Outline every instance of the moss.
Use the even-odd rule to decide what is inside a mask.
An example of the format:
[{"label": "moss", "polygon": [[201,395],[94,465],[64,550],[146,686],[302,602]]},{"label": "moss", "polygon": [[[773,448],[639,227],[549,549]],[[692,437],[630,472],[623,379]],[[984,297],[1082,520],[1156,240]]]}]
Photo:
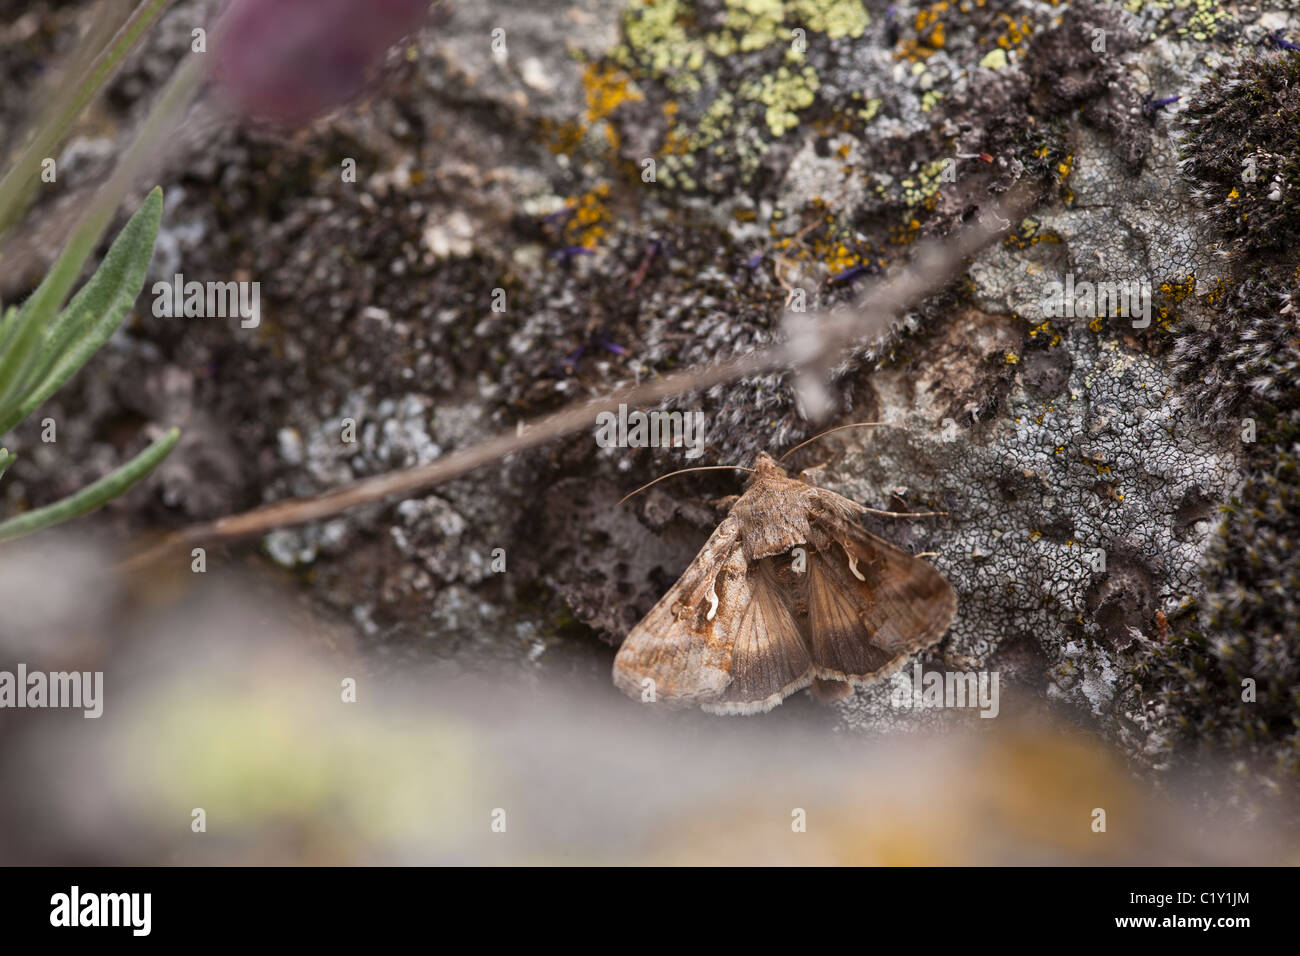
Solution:
[{"label": "moss", "polygon": [[1300,78],[1300,56],[1287,52],[1250,57],[1221,69],[1191,98],[1186,113],[1189,135],[1183,151],[1182,171],[1192,181],[1194,194],[1209,213],[1215,228],[1226,238],[1226,252],[1256,256],[1295,247],[1300,240]]},{"label": "moss", "polygon": [[[1215,73],[1189,103],[1182,169],[1230,259],[1233,274],[1204,297],[1215,314],[1205,328],[1185,330],[1176,341],[1171,362],[1187,388],[1183,404],[1201,419],[1220,424],[1226,440],[1238,444],[1244,478],[1239,494],[1221,506],[1220,520],[1203,569],[1203,597],[1175,640],[1148,653],[1138,668],[1143,684],[1155,690],[1172,742],[1234,755],[1238,771],[1270,784],[1300,778],[1300,640],[1300,470],[1296,449],[1300,436],[1300,274],[1289,252],[1300,235],[1300,218],[1293,199],[1300,162],[1300,56],[1251,55]],[[1193,277],[1162,287],[1165,308],[1173,310],[1194,288]],[[1257,156],[1261,175],[1248,183],[1240,179],[1245,158]],[[1280,180],[1288,202],[1269,199],[1270,184]],[[1243,700],[1243,681],[1253,681],[1255,700]]]}]

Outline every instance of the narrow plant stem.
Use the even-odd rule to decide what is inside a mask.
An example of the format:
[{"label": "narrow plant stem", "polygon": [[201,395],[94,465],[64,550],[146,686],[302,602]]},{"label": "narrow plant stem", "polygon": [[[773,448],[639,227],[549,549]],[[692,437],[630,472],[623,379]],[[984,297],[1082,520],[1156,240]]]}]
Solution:
[{"label": "narrow plant stem", "polygon": [[599,400],[570,406],[536,421],[422,465],[357,481],[313,497],[282,501],[179,531],[125,562],[123,569],[141,568],[176,549],[211,540],[232,540],[329,517],[354,507],[412,493],[455,478],[491,462],[594,426],[598,413],[617,410],[620,404],[643,406],[778,368],[819,367],[856,342],[879,336],[907,305],[943,288],[959,273],[966,259],[996,239],[1029,210],[1032,199],[1019,190],[994,208],[993,214],[950,239],[918,249],[914,261],[892,277],[875,282],[856,305],[815,315],[816,341],[786,341],[709,366],[687,369],[647,383],[625,387]]},{"label": "narrow plant stem", "polygon": [[117,31],[112,41],[99,54],[86,70],[69,76],[68,87],[57,93],[52,104],[51,115],[42,122],[18,160],[0,180],[0,233],[4,232],[20,215],[28,189],[40,166],[41,161],[52,154],[76,119],[124,60],[144,34],[163,13],[172,0],[142,0]]}]

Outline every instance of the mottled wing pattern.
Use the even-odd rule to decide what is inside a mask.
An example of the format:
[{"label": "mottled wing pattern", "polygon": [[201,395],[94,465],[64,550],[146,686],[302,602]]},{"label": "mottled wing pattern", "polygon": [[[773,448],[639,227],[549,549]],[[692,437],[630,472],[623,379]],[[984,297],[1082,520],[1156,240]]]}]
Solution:
[{"label": "mottled wing pattern", "polygon": [[743,554],[739,541],[739,522],[729,518],[722,522],[678,581],[627,636],[616,656],[613,672],[615,685],[630,696],[642,698],[647,678],[653,682],[654,700],[665,703],[693,703],[718,696],[730,681],[730,637],[738,629],[747,604],[738,592],[744,588]]}]

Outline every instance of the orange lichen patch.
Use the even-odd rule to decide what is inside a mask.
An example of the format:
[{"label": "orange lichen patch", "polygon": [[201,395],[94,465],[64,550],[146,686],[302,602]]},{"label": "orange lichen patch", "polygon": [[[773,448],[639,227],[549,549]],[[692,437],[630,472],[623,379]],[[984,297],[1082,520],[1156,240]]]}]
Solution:
[{"label": "orange lichen patch", "polygon": [[[644,99],[632,84],[629,76],[617,67],[589,63],[584,71],[583,82],[586,104],[584,123],[589,128],[606,120],[622,103],[639,101]],[[605,123],[605,134],[611,148],[616,150],[619,145],[619,135],[613,124]]]},{"label": "orange lichen patch", "polygon": [[552,153],[570,155],[576,152],[585,137],[585,130],[581,124],[571,121],[558,122],[548,118],[542,118],[539,123],[538,130],[539,139]]},{"label": "orange lichen patch", "polygon": [[1162,300],[1156,312],[1155,318],[1160,327],[1167,331],[1172,330],[1172,326],[1178,316],[1178,305],[1195,293],[1196,281],[1194,274],[1188,274],[1183,281],[1168,281],[1161,283],[1158,289]]},{"label": "orange lichen patch", "polygon": [[[1062,186],[1065,186],[1072,169],[1074,158],[1073,154],[1069,152],[1056,166],[1055,172],[1057,179],[1057,183]],[[1072,204],[1074,200],[1074,195],[1072,190],[1068,188],[1064,188],[1063,197],[1067,204]]]},{"label": "orange lichen patch", "polygon": [[[1227,293],[1230,287],[1229,283],[1224,278],[1220,278],[1215,281],[1213,287],[1206,293],[1206,302],[1212,305],[1221,301]],[[1300,276],[1300,269],[1297,269],[1298,276]]]},{"label": "orange lichen patch", "polygon": [[1166,281],[1160,285],[1159,290],[1166,300],[1173,304],[1179,303],[1195,293],[1196,281],[1194,274],[1188,274],[1182,282]]},{"label": "orange lichen patch", "polygon": [[856,266],[864,264],[865,260],[861,251],[855,250],[840,241],[814,245],[814,255],[826,264],[832,275],[838,274]]},{"label": "orange lichen patch", "polygon": [[612,66],[589,63],[584,71],[583,81],[586,103],[585,122],[591,125],[606,119],[624,102],[640,102],[643,98],[632,84],[629,76],[622,70]]},{"label": "orange lichen patch", "polygon": [[670,128],[665,134],[661,148],[661,152],[665,155],[687,155],[692,149],[692,136],[676,128]]},{"label": "orange lichen patch", "polygon": [[816,263],[823,265],[832,277],[858,266],[871,264],[870,254],[872,246],[861,238],[849,223],[838,220],[829,213],[827,203],[819,197],[813,200],[809,224],[795,234],[780,237],[772,245],[792,261]]},{"label": "orange lichen patch", "polygon": [[949,0],[938,0],[916,14],[913,23],[916,36],[905,40],[896,54],[896,58],[917,61],[927,59],[944,46],[946,37],[944,24],[939,19],[940,14],[947,11],[950,5]]},{"label": "orange lichen patch", "polygon": [[566,242],[571,245],[591,248],[607,234],[609,187],[608,183],[602,183],[595,188],[567,202],[568,207],[573,210],[573,214],[566,223],[564,233]]},{"label": "orange lichen patch", "polygon": [[1022,44],[1032,34],[1032,20],[1028,17],[1018,22],[1006,13],[998,13],[998,18],[1003,22],[1005,29],[994,41],[997,46],[1005,50],[1010,50]]},{"label": "orange lichen patch", "polygon": [[1021,223],[1018,229],[1009,234],[1003,242],[1004,247],[1022,250],[1030,246],[1043,242],[1054,242],[1058,243],[1062,241],[1060,235],[1054,232],[1043,230],[1040,223],[1031,217],[1027,217]]},{"label": "orange lichen patch", "polygon": [[1050,336],[1048,343],[1051,347],[1059,344],[1061,340],[1061,335],[1053,328],[1050,320],[1045,320],[1039,325],[1029,330],[1029,336],[1036,339],[1040,334],[1045,336]]},{"label": "orange lichen patch", "polygon": [[921,223],[917,218],[912,218],[902,224],[889,226],[889,243],[896,245],[909,245],[914,243],[920,231]]}]

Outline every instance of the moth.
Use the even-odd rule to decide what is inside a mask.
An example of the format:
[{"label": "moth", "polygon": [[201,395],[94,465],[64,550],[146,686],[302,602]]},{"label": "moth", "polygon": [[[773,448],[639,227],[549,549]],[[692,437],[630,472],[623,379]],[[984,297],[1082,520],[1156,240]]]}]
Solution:
[{"label": "moth", "polygon": [[815,683],[845,691],[889,677],[913,654],[934,646],[948,629],[956,610],[956,595],[942,575],[928,564],[860,528],[855,520],[871,509],[789,474],[767,453],[757,455],[747,487],[682,576],[626,638],[616,656],[612,673],[615,685],[630,696],[671,706],[695,706],[714,714],[752,714],[770,711],[788,696]]}]

